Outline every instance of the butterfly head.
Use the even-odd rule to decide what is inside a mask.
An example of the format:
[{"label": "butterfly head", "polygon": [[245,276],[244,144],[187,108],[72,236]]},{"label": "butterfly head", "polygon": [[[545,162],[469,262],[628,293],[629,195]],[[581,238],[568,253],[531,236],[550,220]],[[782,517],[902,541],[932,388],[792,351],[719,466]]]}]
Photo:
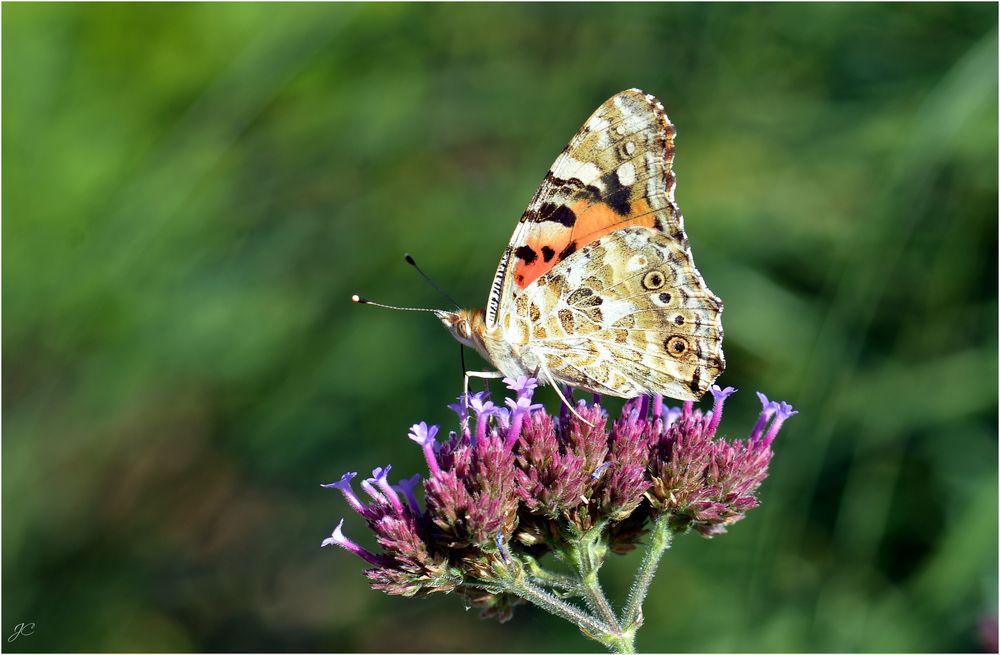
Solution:
[{"label": "butterfly head", "polygon": [[480,352],[484,352],[484,348],[481,335],[483,334],[485,327],[484,311],[482,309],[472,310],[461,309],[455,312],[445,311],[436,311],[435,314],[454,337],[458,341],[464,345],[471,347]]}]

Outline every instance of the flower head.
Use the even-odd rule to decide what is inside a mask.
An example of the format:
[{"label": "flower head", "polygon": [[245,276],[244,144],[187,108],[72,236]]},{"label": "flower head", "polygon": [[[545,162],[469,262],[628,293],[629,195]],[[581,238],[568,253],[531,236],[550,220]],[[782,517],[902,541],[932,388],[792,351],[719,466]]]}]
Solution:
[{"label": "flower head", "polygon": [[361,485],[373,499],[367,506],[350,490],[354,472],[324,486],[340,490],[349,504],[365,518],[383,552],[376,556],[344,537],[339,526],[323,543],[340,545],[374,565],[365,573],[374,587],[393,594],[414,595],[455,589],[487,614],[508,618],[512,601],[489,582],[505,567],[523,567],[550,552],[569,558],[574,542],[595,528],[605,531],[607,548],[620,553],[635,547],[652,520],[665,520],[673,533],[693,531],[707,537],[719,535],[759,504],[755,493],[766,477],[774,439],[784,423],[797,412],[787,403],[771,401],[759,393],[762,409],[757,422],[745,440],[725,440],[716,436],[726,402],[737,390],[712,386],[712,411],[705,412],[689,403],[667,408],[659,397],[631,399],[613,422],[599,404],[580,400],[572,412],[547,413],[543,405],[531,401],[538,382],[528,377],[504,380],[512,393],[499,407],[483,391],[452,405],[461,420],[474,415],[477,422],[474,438],[465,431],[437,442],[438,426],[420,422],[411,427],[408,436],[422,447],[430,474],[423,480],[425,509],[421,509],[415,494],[421,475],[389,485],[390,466],[378,467]]}]

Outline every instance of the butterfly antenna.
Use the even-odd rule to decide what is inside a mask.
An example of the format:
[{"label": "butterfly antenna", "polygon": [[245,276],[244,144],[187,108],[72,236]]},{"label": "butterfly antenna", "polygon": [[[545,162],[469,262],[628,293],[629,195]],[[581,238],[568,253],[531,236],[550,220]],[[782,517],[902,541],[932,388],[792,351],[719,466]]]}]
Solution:
[{"label": "butterfly antenna", "polygon": [[436,290],[458,309],[462,307],[446,292],[427,275],[417,264],[412,256],[406,252],[405,257],[406,262],[410,265]]},{"label": "butterfly antenna", "polygon": [[366,304],[393,310],[404,311],[415,311],[436,313],[439,312],[452,313],[445,310],[441,310],[430,308],[402,307],[375,302],[356,294],[352,296],[352,301],[359,304]]}]

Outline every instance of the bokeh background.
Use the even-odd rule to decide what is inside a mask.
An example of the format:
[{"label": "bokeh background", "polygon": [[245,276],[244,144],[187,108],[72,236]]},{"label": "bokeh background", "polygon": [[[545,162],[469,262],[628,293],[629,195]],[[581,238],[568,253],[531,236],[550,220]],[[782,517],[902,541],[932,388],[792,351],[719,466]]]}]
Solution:
[{"label": "bokeh background", "polygon": [[[408,251],[464,304],[481,306],[505,240],[547,167],[594,107],[617,91],[638,85],[661,98],[678,129],[677,193],[700,270],[726,304],[726,383],[744,389],[729,403],[724,431],[746,433],[759,407],[753,389],[801,409],[781,434],[761,508],[715,541],[687,535],[668,554],[649,599],[638,646],[645,651],[975,651],[990,647],[980,627],[996,618],[998,545],[997,388],[997,8],[996,4],[704,5],[61,5],[3,4],[3,266],[2,631],[33,621],[35,633],[4,644],[8,650],[599,651],[567,624],[529,608],[504,625],[481,621],[453,595],[421,600],[387,597],[366,587],[360,559],[318,545],[343,515],[348,534],[373,547],[360,520],[321,482],[390,462],[401,476],[422,470],[421,456],[405,432],[417,420],[446,424],[462,381],[457,346],[432,318],[351,305],[354,291],[389,303],[440,306],[443,302],[401,259]],[[619,600],[638,561],[636,553],[606,566],[609,590]]]}]

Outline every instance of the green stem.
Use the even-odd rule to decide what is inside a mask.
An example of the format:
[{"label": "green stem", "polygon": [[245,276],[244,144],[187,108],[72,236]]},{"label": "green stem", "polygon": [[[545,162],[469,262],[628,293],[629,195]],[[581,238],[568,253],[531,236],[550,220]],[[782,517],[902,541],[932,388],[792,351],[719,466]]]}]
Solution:
[{"label": "green stem", "polygon": [[580,576],[580,587],[584,597],[591,609],[617,634],[621,635],[621,629],[614,611],[603,591],[598,579],[598,572],[603,560],[600,548],[607,549],[601,542],[601,534],[603,525],[593,530],[588,531],[580,540],[578,544],[573,550],[573,559]]},{"label": "green stem", "polygon": [[638,627],[643,624],[642,606],[659,563],[664,552],[670,547],[672,535],[668,525],[669,517],[668,512],[659,516],[654,523],[650,541],[631,588],[622,617],[622,627],[633,634]]},{"label": "green stem", "polygon": [[[494,570],[497,576],[491,584],[495,584],[499,589],[516,595],[555,615],[575,623],[584,635],[599,642],[613,652],[622,653],[634,653],[634,630],[624,634],[619,627],[612,611],[611,616],[611,625],[574,605],[568,603],[535,584],[531,579],[530,571],[545,571],[534,562],[529,561],[526,570],[519,567],[496,566]],[[586,585],[576,584],[576,592],[580,593]]]},{"label": "green stem", "polygon": [[580,585],[577,579],[571,576],[554,572],[544,568],[539,564],[535,558],[526,555],[522,557],[531,581],[540,586],[556,590],[565,595],[581,595]]},{"label": "green stem", "polygon": [[609,627],[599,620],[567,602],[561,600],[517,575],[514,575],[497,580],[503,589],[520,597],[555,615],[565,619],[575,624],[588,636],[605,644],[608,638],[613,636]]}]

